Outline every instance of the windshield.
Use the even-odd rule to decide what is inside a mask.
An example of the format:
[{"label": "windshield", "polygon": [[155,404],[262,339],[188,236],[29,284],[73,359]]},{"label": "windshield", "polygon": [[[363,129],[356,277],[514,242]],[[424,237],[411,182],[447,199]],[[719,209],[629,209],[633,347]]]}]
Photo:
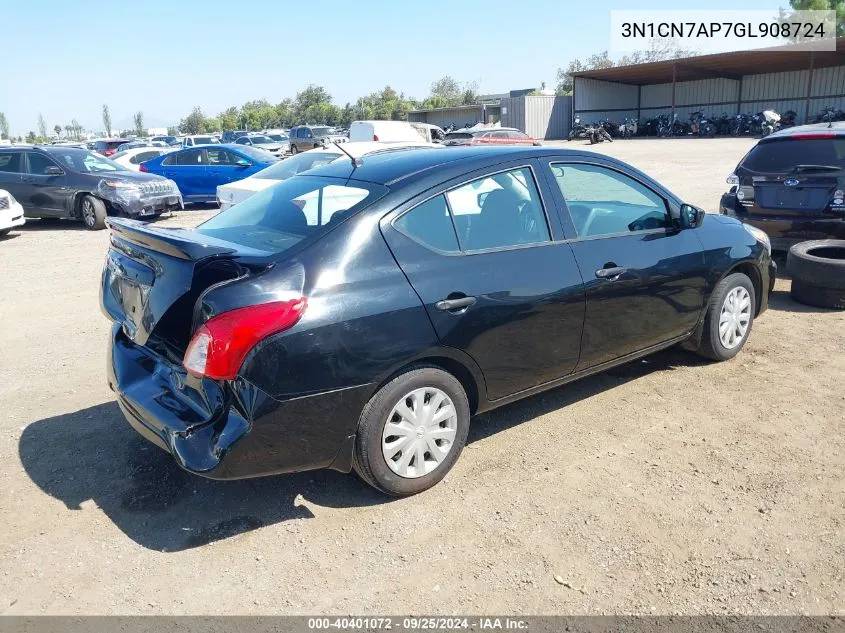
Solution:
[{"label": "windshield", "polygon": [[274,142],[273,140],[266,136],[250,136],[249,138],[253,144],[270,144]]},{"label": "windshield", "polygon": [[237,151],[241,152],[253,160],[264,163],[272,163],[278,161],[277,158],[267,151],[259,148],[246,145],[237,145]]},{"label": "windshield", "polygon": [[278,253],[285,251],[304,239],[320,234],[379,199],[387,192],[387,188],[374,183],[363,182],[314,176],[297,176],[270,187],[237,204],[196,228],[199,233],[252,248]]},{"label": "windshield", "polygon": [[310,129],[312,130],[313,136],[318,137],[328,136],[334,133],[334,129],[330,127],[314,127]]},{"label": "windshield", "polygon": [[342,156],[343,154],[326,151],[309,151],[294,156],[278,163],[259,172],[253,176],[254,178],[276,180],[285,180],[297,174],[319,166],[325,165],[333,161]]},{"label": "windshield", "polygon": [[471,139],[473,134],[467,133],[449,133],[445,135],[445,140],[454,140]]},{"label": "windshield", "polygon": [[290,141],[288,137],[282,134],[272,134],[268,135],[273,141],[278,142],[285,142]]},{"label": "windshield", "polygon": [[114,172],[115,171],[127,171],[127,169],[119,164],[92,152],[81,149],[70,148],[58,151],[51,151],[50,155],[57,160],[64,166],[71,170],[86,173]]},{"label": "windshield", "polygon": [[838,167],[845,169],[845,136],[834,138],[774,140],[760,143],[752,149],[743,161],[741,167],[750,171],[766,173],[790,173],[799,165],[826,165]]},{"label": "windshield", "polygon": [[208,144],[216,144],[220,142],[214,137],[206,136],[202,136],[200,137],[194,137],[193,141],[195,145]]}]

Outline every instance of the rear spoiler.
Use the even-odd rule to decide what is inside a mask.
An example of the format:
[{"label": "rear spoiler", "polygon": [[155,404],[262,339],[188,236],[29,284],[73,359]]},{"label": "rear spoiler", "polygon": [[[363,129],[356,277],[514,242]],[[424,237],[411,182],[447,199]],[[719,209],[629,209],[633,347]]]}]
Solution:
[{"label": "rear spoiler", "polygon": [[144,222],[123,218],[106,218],[106,224],[112,231],[111,239],[130,243],[177,258],[190,261],[196,261],[210,257],[239,253],[244,254],[242,249],[236,249],[229,243],[191,230],[155,228]]}]

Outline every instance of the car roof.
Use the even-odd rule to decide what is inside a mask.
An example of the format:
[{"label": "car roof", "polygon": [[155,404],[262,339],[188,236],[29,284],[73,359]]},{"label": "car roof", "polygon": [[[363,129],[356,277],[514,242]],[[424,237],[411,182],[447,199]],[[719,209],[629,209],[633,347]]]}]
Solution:
[{"label": "car roof", "polygon": [[821,133],[826,132],[833,133],[837,136],[845,136],[845,121],[837,121],[829,123],[821,123],[809,124],[785,128],[778,131],[764,138],[768,139],[787,138],[796,134],[809,133]]},{"label": "car roof", "polygon": [[[439,166],[464,162],[467,171],[508,160],[541,156],[554,156],[562,159],[588,156],[614,162],[619,162],[607,156],[598,156],[593,152],[544,147],[532,147],[508,145],[460,147],[437,149],[422,149],[404,152],[400,151],[373,155],[362,159],[362,165],[352,170],[351,161],[339,160],[317,169],[321,176],[355,179],[388,186],[403,181],[409,181],[423,176]],[[347,142],[344,147],[352,144]]]}]

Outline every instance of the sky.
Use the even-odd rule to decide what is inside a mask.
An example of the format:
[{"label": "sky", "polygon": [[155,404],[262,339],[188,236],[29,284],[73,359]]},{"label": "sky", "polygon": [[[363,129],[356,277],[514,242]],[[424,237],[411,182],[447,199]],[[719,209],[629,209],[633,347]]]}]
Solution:
[{"label": "sky", "polygon": [[[678,0],[633,2],[550,0],[427,0],[423,2],[375,0],[306,3],[283,0],[146,0],[142,2],[95,0],[0,0],[0,29],[4,49],[0,61],[0,111],[5,113],[14,136],[37,130],[38,112],[44,115],[48,129],[76,118],[86,129],[101,130],[101,105],[109,104],[113,128],[132,128],[132,114],[141,110],[149,127],[178,123],[197,104],[210,116],[230,106],[261,98],[276,103],[312,83],[324,86],[339,106],[387,86],[418,99],[426,97],[432,82],[447,74],[462,82],[476,82],[480,93],[505,92],[512,89],[554,87],[556,71],[574,57],[586,57],[610,47],[610,9],[678,9]],[[708,0],[707,9],[770,9],[789,4],[786,0]]]}]

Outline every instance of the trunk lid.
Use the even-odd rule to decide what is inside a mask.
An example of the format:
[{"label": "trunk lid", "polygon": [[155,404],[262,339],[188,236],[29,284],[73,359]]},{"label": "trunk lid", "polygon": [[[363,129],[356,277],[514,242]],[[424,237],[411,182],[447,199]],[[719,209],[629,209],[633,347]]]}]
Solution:
[{"label": "trunk lid", "polygon": [[138,221],[120,218],[109,218],[107,223],[111,230],[110,245],[102,275],[100,297],[101,307],[106,316],[119,323],[129,338],[138,345],[146,345],[152,333],[176,304],[182,304],[178,314],[170,314],[167,338],[178,347],[186,345],[192,330],[193,307],[200,294],[210,286],[246,275],[248,270],[239,263],[242,259],[261,259],[269,253],[234,244],[189,230],[155,228]]}]

